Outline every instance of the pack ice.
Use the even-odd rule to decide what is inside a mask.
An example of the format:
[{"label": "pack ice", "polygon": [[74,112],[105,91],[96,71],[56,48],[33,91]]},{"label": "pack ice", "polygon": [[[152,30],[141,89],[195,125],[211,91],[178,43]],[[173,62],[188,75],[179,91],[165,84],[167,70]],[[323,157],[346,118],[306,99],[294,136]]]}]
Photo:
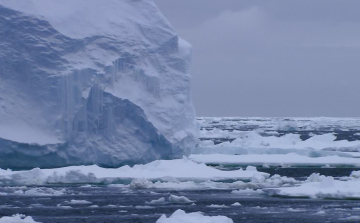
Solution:
[{"label": "pack ice", "polygon": [[197,127],[190,91],[191,78],[188,72],[191,56],[191,46],[179,37],[152,0],[61,0],[0,0],[0,168],[56,167],[68,165],[95,164],[106,166],[118,166],[123,164],[144,163],[157,159],[178,158],[189,153],[196,143],[197,135]]}]

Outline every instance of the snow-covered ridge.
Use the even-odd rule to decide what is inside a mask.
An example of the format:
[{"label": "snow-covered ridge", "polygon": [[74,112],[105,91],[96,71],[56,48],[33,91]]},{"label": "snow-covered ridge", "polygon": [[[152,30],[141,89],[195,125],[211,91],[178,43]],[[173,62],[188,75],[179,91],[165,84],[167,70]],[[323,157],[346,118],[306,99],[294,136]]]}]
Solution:
[{"label": "snow-covered ridge", "polygon": [[[126,163],[143,163],[162,158],[179,158],[185,154],[189,154],[197,140],[197,126],[191,98],[189,69],[192,49],[190,45],[179,37],[152,0],[111,0],[107,1],[93,0],[62,1],[50,0],[0,0],[0,44],[2,48],[0,55],[0,167],[55,167],[67,165],[96,164],[111,166],[119,166]],[[25,162],[19,163],[16,159],[8,157],[17,157]]]}]

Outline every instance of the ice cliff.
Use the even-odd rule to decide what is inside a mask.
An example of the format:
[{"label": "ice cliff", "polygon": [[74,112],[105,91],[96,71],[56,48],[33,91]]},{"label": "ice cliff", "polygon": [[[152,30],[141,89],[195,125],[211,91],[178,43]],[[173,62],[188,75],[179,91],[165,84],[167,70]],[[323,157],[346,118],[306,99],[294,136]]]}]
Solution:
[{"label": "ice cliff", "polygon": [[119,166],[123,164],[143,163],[158,159],[177,158],[189,153],[196,143],[197,133],[194,108],[192,104],[190,85],[191,78],[188,72],[192,47],[179,37],[152,0],[0,0],[0,168],[56,167],[69,165],[96,164],[103,166]]}]

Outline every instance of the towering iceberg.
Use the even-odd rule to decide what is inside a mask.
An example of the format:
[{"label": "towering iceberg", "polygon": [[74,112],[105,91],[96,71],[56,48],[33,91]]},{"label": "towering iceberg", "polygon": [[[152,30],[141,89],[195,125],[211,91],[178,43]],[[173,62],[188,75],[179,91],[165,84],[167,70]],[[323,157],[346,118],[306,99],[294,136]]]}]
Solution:
[{"label": "towering iceberg", "polygon": [[143,163],[158,159],[177,158],[190,153],[197,140],[197,128],[191,96],[191,78],[188,72],[192,49],[190,45],[179,37],[152,0],[0,0],[0,168],[58,167],[67,165],[96,164],[104,166],[119,166],[123,164]]}]

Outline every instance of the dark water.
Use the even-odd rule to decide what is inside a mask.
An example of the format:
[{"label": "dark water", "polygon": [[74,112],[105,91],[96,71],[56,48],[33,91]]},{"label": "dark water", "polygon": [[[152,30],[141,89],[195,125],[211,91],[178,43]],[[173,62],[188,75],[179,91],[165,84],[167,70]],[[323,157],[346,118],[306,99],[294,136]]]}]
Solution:
[{"label": "dark water", "polygon": [[[296,199],[269,197],[265,195],[242,195],[232,194],[230,190],[173,191],[157,190],[131,190],[122,188],[103,186],[88,188],[77,186],[52,186],[55,190],[66,189],[66,195],[60,196],[39,197],[23,196],[0,196],[0,216],[9,216],[19,213],[31,216],[37,221],[45,223],[124,223],[130,222],[153,223],[163,214],[170,215],[175,211],[181,209],[187,212],[202,212],[208,215],[225,215],[237,222],[251,222],[256,223],[265,222],[272,223],[305,222],[349,222],[346,218],[352,216],[360,216],[360,200],[339,200],[307,199]],[[269,169],[265,168],[260,171],[291,177],[301,178],[315,172],[333,176],[347,176],[355,169],[347,168],[283,168]],[[194,201],[196,205],[167,203],[159,205],[148,205],[144,202],[166,197],[166,201],[171,194],[185,196]],[[71,200],[86,200],[92,203],[78,205],[66,203]],[[226,208],[212,208],[207,206],[212,205],[226,205]],[[237,201],[243,206],[230,206]],[[57,206],[72,206],[69,209]],[[90,205],[98,205],[93,207]]]},{"label": "dark water", "polygon": [[[55,197],[36,197],[14,196],[3,196],[0,200],[0,216],[7,216],[20,213],[31,216],[37,221],[45,223],[49,222],[56,223],[115,223],[129,222],[154,223],[163,214],[171,214],[179,208],[187,212],[193,212],[200,211],[206,213],[206,215],[224,215],[230,217],[236,222],[272,222],[276,223],[301,222],[347,222],[340,219],[352,216],[360,216],[360,211],[352,208],[360,208],[360,201],[330,200],[288,199],[275,198],[260,196],[242,196],[231,194],[229,190],[215,191],[216,190],[182,192],[174,191],[155,191],[159,194],[154,194],[147,190],[124,191],[123,189],[107,187],[95,188],[66,187],[67,191],[72,191],[75,195],[71,195]],[[181,195],[195,201],[196,205],[186,204],[166,204],[149,207],[140,207],[146,205],[144,201],[149,201],[163,197],[168,198],[170,194]],[[72,208],[68,209],[56,207],[59,204],[66,205],[66,202],[72,199],[89,201],[93,204],[81,205],[75,205],[71,204]],[[225,205],[228,208],[214,208],[206,207],[212,204]],[[229,206],[235,202],[239,202],[243,205],[238,207]],[[320,211],[325,211],[325,214],[315,214]],[[88,207],[91,205],[97,205],[100,207]],[[107,205],[117,205],[113,207],[107,207]],[[5,207],[5,205],[10,205],[13,207]]]},{"label": "dark water", "polygon": [[[58,185],[50,187],[57,190],[66,189],[66,195],[60,196],[17,196],[13,195],[7,196],[0,196],[0,217],[19,213],[31,216],[38,222],[49,223],[122,223],[132,222],[145,223],[154,223],[162,214],[171,215],[174,211],[181,209],[187,212],[202,212],[208,215],[224,215],[230,217],[235,222],[248,222],[257,223],[264,222],[273,223],[306,222],[349,222],[346,218],[352,216],[360,216],[360,200],[348,200],[296,199],[269,197],[265,195],[244,195],[232,194],[230,190],[171,191],[161,190],[133,190],[122,188],[102,186],[87,188],[88,187]],[[278,174],[285,176],[297,178],[303,178],[315,172],[331,176],[348,176],[354,168],[264,168],[258,170],[270,173],[271,175]],[[149,205],[144,202],[165,197],[166,201],[171,194],[185,196],[193,201],[197,205],[167,203],[159,205]],[[92,204],[68,204],[69,200],[89,200]],[[207,206],[212,205],[226,205],[226,208],[212,208]],[[230,206],[237,201],[243,206]],[[71,208],[57,206],[71,206]]]}]

